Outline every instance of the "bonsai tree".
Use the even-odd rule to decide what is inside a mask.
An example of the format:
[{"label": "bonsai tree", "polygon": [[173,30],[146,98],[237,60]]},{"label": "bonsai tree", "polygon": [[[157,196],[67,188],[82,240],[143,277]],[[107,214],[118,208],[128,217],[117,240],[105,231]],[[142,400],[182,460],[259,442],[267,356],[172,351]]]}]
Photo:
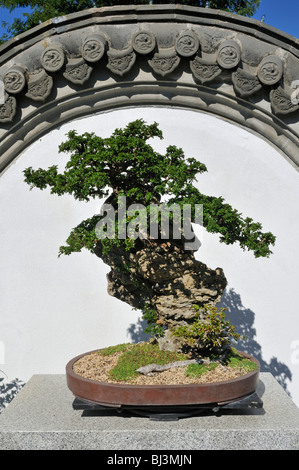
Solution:
[{"label": "bonsai tree", "polygon": [[148,125],[141,119],[130,123],[123,129],[116,129],[110,137],[102,138],[92,133],[77,134],[74,130],[68,133],[66,141],[60,145],[59,151],[70,155],[62,174],[55,165],[47,169],[34,170],[30,167],[24,170],[25,182],[42,190],[49,187],[55,195],[71,194],[75,199],[86,201],[97,198],[104,201],[101,212],[83,221],[72,230],[64,246],[60,247],[59,255],[66,255],[86,249],[102,259],[111,269],[108,275],[108,293],[142,311],[148,325],[147,329],[158,339],[160,349],[178,351],[187,350],[202,354],[224,354],[230,347],[230,338],[239,338],[233,326],[225,319],[224,310],[216,308],[227,282],[222,269],[212,270],[196,259],[194,254],[199,245],[192,228],[192,223],[201,223],[208,232],[219,233],[221,243],[229,244],[238,243],[243,250],[251,250],[255,257],[267,257],[271,254],[270,247],[276,240],[271,233],[263,233],[261,224],[243,216],[220,197],[203,195],[195,185],[196,177],[207,170],[206,166],[194,158],[186,158],[182,149],[172,145],[168,146],[164,155],[155,151],[148,141],[153,138],[164,138],[157,123]]}]

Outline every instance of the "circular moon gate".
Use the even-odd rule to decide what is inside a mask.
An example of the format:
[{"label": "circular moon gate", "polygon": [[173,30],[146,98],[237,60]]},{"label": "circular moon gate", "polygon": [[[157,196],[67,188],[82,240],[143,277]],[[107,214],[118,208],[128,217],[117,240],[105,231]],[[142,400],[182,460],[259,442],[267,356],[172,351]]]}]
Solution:
[{"label": "circular moon gate", "polygon": [[4,171],[25,148],[57,126],[82,116],[125,107],[152,106],[164,106],[196,110],[209,113],[243,127],[268,141],[296,168],[299,164],[299,52],[298,40],[255,20],[214,10],[176,5],[134,5],[87,10],[50,20],[4,44],[0,49],[0,170]]}]

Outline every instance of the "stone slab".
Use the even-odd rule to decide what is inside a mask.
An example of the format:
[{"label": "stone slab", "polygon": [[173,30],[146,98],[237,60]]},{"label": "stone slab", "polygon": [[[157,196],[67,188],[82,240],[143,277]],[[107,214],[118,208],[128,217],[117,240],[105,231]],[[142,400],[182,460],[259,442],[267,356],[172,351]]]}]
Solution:
[{"label": "stone slab", "polygon": [[263,402],[263,409],[240,410],[232,412],[232,410],[223,411],[220,415],[213,413],[171,421],[153,421],[146,417],[120,415],[113,411],[98,411],[92,414],[71,408],[74,398],[67,386],[65,375],[34,375],[6,409],[0,414],[0,450],[148,450],[182,451],[187,450],[299,450],[299,409],[270,373],[261,373],[257,391]]}]

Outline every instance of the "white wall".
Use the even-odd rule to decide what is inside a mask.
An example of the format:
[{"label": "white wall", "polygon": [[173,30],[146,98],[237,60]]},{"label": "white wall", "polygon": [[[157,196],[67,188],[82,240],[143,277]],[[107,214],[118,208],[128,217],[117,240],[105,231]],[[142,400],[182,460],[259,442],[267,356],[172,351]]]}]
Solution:
[{"label": "white wall", "polygon": [[229,316],[241,332],[246,331],[247,339],[238,346],[259,357],[263,371],[271,371],[299,406],[299,324],[298,305],[299,173],[274,149],[264,141],[242,129],[211,116],[196,112],[153,107],[114,111],[75,121],[51,132],[33,145],[2,175],[0,187],[1,225],[0,244],[1,276],[1,318],[0,341],[2,347],[0,368],[11,378],[17,377],[25,381],[36,373],[63,374],[66,362],[77,354],[116,343],[141,338],[129,333],[129,328],[137,333],[139,315],[128,306],[108,295],[106,291],[106,274],[109,268],[87,251],[66,257],[57,257],[59,246],[63,244],[72,228],[99,210],[100,202],[78,203],[69,196],[58,197],[37,189],[31,191],[23,181],[23,169],[28,166],[46,168],[65,159],[64,154],[58,154],[58,146],[69,129],[75,129],[79,132],[94,131],[103,137],[132,120],[143,117],[148,123],[158,122],[164,134],[164,140],[153,143],[162,152],[170,143],[182,147],[186,155],[196,157],[206,164],[209,171],[198,179],[199,188],[206,194],[221,195],[243,214],[261,222],[265,231],[271,231],[278,237],[271,259],[255,259],[251,253],[243,252],[237,245],[231,246],[220,244],[216,235],[204,234],[203,245],[196,256],[212,268],[222,267],[229,282],[223,301],[230,309]]}]

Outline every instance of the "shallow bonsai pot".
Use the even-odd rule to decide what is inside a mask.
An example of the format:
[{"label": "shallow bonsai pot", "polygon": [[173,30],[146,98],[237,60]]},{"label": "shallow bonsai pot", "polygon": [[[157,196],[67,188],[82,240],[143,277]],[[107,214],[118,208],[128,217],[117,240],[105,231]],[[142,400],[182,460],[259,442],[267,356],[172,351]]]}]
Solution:
[{"label": "shallow bonsai pot", "polygon": [[84,356],[96,351],[92,351],[81,355],[70,360],[66,366],[66,372],[67,386],[76,398],[100,405],[110,407],[133,406],[173,406],[223,404],[232,402],[247,396],[255,392],[259,379],[260,365],[257,359],[240,351],[239,353],[257,364],[258,368],[239,377],[225,381],[212,383],[196,384],[166,385],[141,385],[101,382],[85,378],[77,374],[73,370],[74,363]]}]

